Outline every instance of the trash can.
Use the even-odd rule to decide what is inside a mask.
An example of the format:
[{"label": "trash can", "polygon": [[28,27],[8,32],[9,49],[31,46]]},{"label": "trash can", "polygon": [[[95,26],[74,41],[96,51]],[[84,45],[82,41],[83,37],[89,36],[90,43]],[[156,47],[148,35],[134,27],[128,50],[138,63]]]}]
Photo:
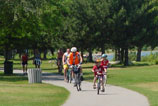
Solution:
[{"label": "trash can", "polygon": [[4,64],[4,74],[13,74],[13,62],[9,61],[5,61]]},{"label": "trash can", "polygon": [[42,74],[41,69],[36,68],[34,69],[29,69],[28,72],[28,82],[31,83],[41,83],[42,81]]}]

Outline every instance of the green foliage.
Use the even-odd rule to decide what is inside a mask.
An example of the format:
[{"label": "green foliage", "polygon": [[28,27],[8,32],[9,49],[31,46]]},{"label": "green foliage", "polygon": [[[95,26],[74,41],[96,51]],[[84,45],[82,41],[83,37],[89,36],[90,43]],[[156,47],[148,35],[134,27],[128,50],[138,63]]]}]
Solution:
[{"label": "green foliage", "polygon": [[158,64],[158,53],[150,53],[150,55],[144,56],[142,57],[142,61],[147,62],[149,62],[154,64]]},{"label": "green foliage", "polygon": [[135,53],[137,52],[129,52],[129,60],[132,61],[136,61],[137,54]]}]

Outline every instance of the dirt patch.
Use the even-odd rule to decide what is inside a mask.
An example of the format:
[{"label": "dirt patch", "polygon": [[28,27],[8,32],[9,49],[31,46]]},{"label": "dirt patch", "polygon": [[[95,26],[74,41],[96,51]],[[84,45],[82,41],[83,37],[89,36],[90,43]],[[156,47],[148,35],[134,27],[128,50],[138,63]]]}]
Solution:
[{"label": "dirt patch", "polygon": [[153,82],[149,83],[140,83],[133,86],[135,86],[149,89],[153,91],[158,91],[158,82]]}]

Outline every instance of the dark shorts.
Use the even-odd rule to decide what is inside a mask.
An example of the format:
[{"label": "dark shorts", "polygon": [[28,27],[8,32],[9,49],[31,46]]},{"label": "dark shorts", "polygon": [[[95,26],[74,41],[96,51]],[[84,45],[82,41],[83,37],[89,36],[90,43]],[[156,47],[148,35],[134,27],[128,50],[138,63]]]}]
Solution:
[{"label": "dark shorts", "polygon": [[27,61],[23,61],[22,64],[23,65],[27,65],[28,64]]},{"label": "dark shorts", "polygon": [[58,60],[56,61],[60,62],[56,64],[60,65],[62,64],[62,58],[58,58]]}]

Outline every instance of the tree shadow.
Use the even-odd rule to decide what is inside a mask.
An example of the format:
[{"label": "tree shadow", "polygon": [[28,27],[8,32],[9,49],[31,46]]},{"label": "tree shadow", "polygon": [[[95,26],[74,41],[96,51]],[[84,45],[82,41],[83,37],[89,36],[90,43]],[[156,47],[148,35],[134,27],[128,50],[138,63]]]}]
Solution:
[{"label": "tree shadow", "polygon": [[2,73],[0,73],[0,81],[13,82],[26,81],[27,79],[27,77],[22,77],[22,75],[15,75],[17,74],[9,75],[5,75]]}]

